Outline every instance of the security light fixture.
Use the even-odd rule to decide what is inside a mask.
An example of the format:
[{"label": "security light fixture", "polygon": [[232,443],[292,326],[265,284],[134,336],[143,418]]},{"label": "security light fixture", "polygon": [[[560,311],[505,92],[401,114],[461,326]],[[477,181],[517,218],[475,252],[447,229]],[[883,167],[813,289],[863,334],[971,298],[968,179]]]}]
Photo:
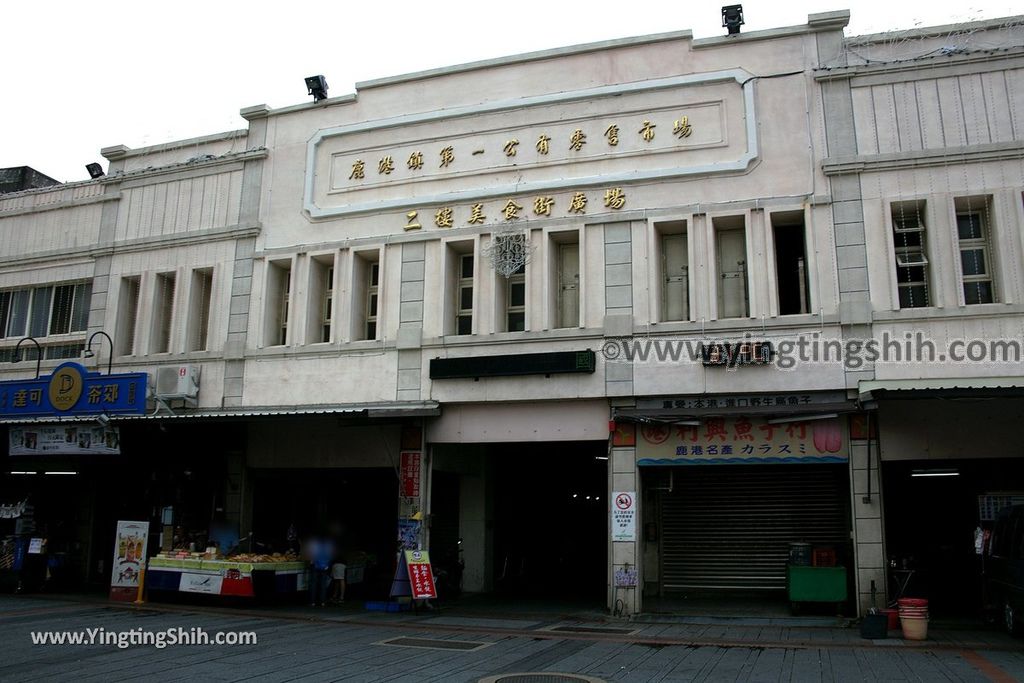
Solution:
[{"label": "security light fixture", "polygon": [[85,167],[89,174],[91,179],[96,179],[101,177],[105,175],[101,165],[95,162],[93,163],[89,163]]},{"label": "security light fixture", "polygon": [[740,31],[740,26],[744,24],[742,4],[733,5],[724,6],[721,8],[722,16],[722,26],[728,28],[728,35],[737,35]]},{"label": "security light fixture", "polygon": [[321,75],[305,77],[305,83],[308,89],[308,93],[314,97],[314,102],[318,102],[327,98],[327,94],[328,86],[325,77]]},{"label": "security light fixture", "polygon": [[957,468],[932,468],[928,469],[914,469],[911,473],[911,477],[946,477],[959,476],[960,474]]}]

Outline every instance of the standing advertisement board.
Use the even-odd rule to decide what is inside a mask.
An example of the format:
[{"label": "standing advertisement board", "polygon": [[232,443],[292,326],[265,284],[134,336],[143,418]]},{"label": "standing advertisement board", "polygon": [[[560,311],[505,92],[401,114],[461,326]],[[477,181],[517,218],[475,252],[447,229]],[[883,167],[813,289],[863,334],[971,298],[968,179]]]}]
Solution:
[{"label": "standing advertisement board", "polygon": [[114,544],[110,597],[114,600],[130,601],[136,598],[141,575],[146,565],[149,527],[148,521],[118,521]]}]

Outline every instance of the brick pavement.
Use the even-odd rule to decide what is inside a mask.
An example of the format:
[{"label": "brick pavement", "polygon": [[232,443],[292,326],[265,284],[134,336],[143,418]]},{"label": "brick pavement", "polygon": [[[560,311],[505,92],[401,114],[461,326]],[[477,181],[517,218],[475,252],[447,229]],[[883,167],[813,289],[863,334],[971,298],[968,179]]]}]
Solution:
[{"label": "brick pavement", "polygon": [[[567,615],[556,612],[528,614],[385,614],[346,610],[211,608],[159,605],[134,606],[38,597],[0,596],[0,681],[56,680],[239,681],[478,681],[484,677],[528,671],[581,674],[607,681],[1024,681],[1024,643],[993,631],[933,629],[928,642],[915,643],[894,639],[866,642],[855,628],[839,628],[812,621],[786,620],[779,624],[737,620],[664,619],[629,622],[607,620],[598,615]],[[120,649],[113,645],[32,645],[30,631],[105,629],[109,632],[138,628],[153,632],[180,627],[187,631],[198,626],[208,632],[253,631],[260,638],[256,645],[155,647],[143,644]],[[426,639],[451,644],[459,641],[483,644],[472,651],[415,648],[382,644],[393,638]],[[561,627],[584,627],[585,633],[552,629]]]}]

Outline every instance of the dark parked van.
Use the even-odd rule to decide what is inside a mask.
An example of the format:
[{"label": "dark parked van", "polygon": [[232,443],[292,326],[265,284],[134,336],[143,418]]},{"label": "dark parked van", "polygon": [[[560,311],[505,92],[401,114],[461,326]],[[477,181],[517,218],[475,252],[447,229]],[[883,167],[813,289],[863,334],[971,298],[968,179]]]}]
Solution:
[{"label": "dark parked van", "polygon": [[994,525],[985,562],[985,572],[988,603],[1001,611],[1005,628],[1012,633],[1017,633],[1024,629],[1024,505],[1016,505],[1003,509],[998,515]]}]

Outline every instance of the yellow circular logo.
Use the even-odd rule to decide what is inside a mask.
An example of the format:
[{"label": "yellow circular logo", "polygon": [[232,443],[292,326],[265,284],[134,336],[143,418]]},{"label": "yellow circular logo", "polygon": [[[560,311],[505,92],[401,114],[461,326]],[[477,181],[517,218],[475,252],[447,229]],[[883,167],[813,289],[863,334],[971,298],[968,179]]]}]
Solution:
[{"label": "yellow circular logo", "polygon": [[81,396],[84,384],[82,375],[78,369],[72,366],[64,366],[56,370],[51,377],[48,392],[50,402],[54,409],[61,411],[70,410],[77,402]]}]

